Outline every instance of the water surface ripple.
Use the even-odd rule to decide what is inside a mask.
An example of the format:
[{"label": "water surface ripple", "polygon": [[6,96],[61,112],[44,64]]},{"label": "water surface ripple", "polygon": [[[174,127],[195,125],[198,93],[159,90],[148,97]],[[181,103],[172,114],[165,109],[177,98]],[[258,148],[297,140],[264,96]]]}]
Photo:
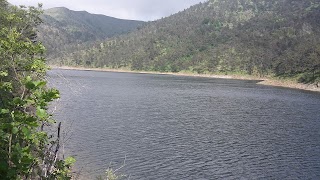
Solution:
[{"label": "water surface ripple", "polygon": [[93,179],[98,175],[103,175],[105,170],[110,166],[114,168],[120,167],[125,161],[125,165],[120,171],[132,179],[146,180],[159,179],[292,179],[320,179],[320,94],[305,91],[256,85],[254,81],[247,81],[162,75],[63,70],[53,70],[48,73],[51,85],[57,87],[61,92],[61,99],[56,104],[55,118],[64,122],[69,138],[65,147],[67,154],[76,156],[77,160],[76,168],[81,171],[83,179],[89,178]]}]

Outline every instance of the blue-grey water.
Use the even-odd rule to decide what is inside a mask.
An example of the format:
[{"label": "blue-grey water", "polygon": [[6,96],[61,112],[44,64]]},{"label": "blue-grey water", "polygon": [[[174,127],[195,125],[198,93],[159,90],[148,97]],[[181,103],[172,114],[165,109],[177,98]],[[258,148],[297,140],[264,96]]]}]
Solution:
[{"label": "blue-grey water", "polygon": [[55,109],[55,118],[64,123],[65,130],[65,154],[77,157],[76,169],[81,172],[82,179],[93,179],[99,175],[103,175],[108,166],[116,169],[123,166],[119,171],[131,179],[147,180],[158,179],[168,180],[173,179],[191,179],[320,179],[320,93],[316,93],[298,90],[257,85],[255,81],[231,80],[207,78],[144,74],[64,70],[51,70],[49,74],[50,85],[57,87],[61,93],[61,99],[53,105]]}]

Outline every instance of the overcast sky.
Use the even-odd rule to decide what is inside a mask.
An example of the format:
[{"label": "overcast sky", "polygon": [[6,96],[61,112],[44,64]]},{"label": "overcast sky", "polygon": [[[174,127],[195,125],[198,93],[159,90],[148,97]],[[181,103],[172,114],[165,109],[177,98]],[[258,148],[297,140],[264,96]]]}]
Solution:
[{"label": "overcast sky", "polygon": [[143,20],[146,21],[154,20],[162,18],[178,12],[200,2],[204,2],[207,0],[8,0],[9,3],[16,5],[30,5],[34,6],[38,4],[38,2],[43,3],[44,9],[55,7],[66,7],[72,10],[84,10],[91,13],[98,14],[103,14],[109,16],[125,19]]}]

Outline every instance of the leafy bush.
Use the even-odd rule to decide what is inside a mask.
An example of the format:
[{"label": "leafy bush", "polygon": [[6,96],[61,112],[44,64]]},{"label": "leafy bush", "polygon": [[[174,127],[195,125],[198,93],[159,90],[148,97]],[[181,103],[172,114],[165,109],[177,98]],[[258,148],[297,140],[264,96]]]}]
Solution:
[{"label": "leafy bush", "polygon": [[301,74],[298,78],[298,82],[301,83],[306,83],[304,84],[311,83],[318,83],[320,79],[320,73],[305,73]]},{"label": "leafy bush", "polygon": [[55,121],[51,119],[51,115],[47,113],[48,103],[60,97],[58,90],[47,88],[46,81],[44,77],[47,69],[43,55],[45,48],[36,39],[35,27],[41,22],[39,15],[42,13],[40,5],[38,8],[32,7],[27,8],[25,7],[8,6],[6,1],[0,0],[0,18],[1,22],[0,37],[0,143],[0,175],[1,179],[71,179],[70,168],[75,161],[72,157],[65,160],[59,160],[58,155],[60,144],[60,131],[61,123],[59,123],[57,133],[51,134],[44,130],[47,127],[51,128]]}]

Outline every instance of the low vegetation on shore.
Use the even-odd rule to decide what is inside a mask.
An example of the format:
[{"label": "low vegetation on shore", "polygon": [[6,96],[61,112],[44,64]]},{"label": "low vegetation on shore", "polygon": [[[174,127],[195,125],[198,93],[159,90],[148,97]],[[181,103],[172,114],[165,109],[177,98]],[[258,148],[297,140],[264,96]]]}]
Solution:
[{"label": "low vegetation on shore", "polygon": [[259,80],[258,84],[271,86],[275,86],[291,88],[311,91],[320,92],[320,85],[318,84],[313,83],[309,84],[303,83],[299,83],[297,79],[290,78],[272,77],[260,77],[251,75],[241,74],[231,74],[227,75],[221,74],[199,74],[192,72],[180,72],[176,73],[168,72],[144,71],[135,71],[128,69],[124,68],[120,69],[100,68],[90,68],[80,67],[60,66],[52,66],[50,67],[54,69],[75,70],[97,71],[118,72],[136,73],[151,74],[164,74],[168,75],[187,76],[203,77],[214,78],[230,79],[249,80]]}]

